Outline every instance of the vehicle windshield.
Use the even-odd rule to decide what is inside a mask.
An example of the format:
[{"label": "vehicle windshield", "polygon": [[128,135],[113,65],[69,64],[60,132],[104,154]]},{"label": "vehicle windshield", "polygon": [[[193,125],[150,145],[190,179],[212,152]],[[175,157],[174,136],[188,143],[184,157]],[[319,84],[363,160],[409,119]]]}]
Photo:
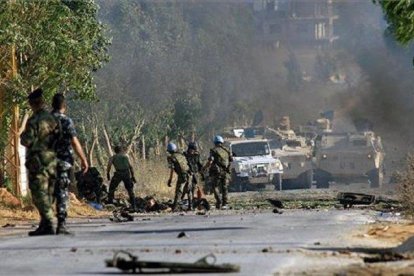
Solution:
[{"label": "vehicle windshield", "polygon": [[247,143],[233,144],[231,147],[232,152],[235,157],[246,157],[262,155],[268,155],[270,152],[269,147],[267,142],[250,142],[252,143]]}]

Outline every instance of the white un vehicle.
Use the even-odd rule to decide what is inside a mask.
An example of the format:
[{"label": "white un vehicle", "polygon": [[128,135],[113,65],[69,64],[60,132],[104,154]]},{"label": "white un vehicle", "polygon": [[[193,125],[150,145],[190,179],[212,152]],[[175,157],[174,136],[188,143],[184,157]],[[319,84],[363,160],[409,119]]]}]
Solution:
[{"label": "white un vehicle", "polygon": [[232,176],[229,188],[230,191],[239,192],[243,192],[249,190],[255,190],[259,188],[264,188],[269,184],[273,184],[276,189],[280,191],[283,171],[283,166],[281,162],[278,158],[274,158],[271,153],[268,140],[260,139],[254,139],[250,140],[246,139],[234,140],[227,142],[233,157],[233,161],[231,165],[231,176]]}]

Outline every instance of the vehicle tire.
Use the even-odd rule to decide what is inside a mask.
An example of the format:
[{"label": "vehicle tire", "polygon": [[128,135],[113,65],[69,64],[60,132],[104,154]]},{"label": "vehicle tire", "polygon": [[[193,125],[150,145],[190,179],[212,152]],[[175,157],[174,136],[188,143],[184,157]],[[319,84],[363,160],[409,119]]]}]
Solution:
[{"label": "vehicle tire", "polygon": [[236,173],[233,169],[231,176],[231,181],[229,187],[229,191],[232,192],[246,192],[247,190],[247,185],[246,181],[242,178],[236,175]]},{"label": "vehicle tire", "polygon": [[316,185],[318,189],[325,188],[329,188],[329,181],[333,180],[332,179],[331,175],[329,173],[322,171],[319,170],[314,172],[314,178],[316,181]]},{"label": "vehicle tire", "polygon": [[368,174],[370,185],[371,188],[381,188],[383,184],[383,177],[384,179],[383,171],[380,169],[372,169]]},{"label": "vehicle tire", "polygon": [[282,182],[282,178],[281,174],[275,174],[273,178],[273,182],[272,180],[275,190],[281,191],[283,189]]},{"label": "vehicle tire", "polygon": [[309,170],[299,175],[295,182],[297,183],[297,187],[300,189],[311,189],[313,181],[313,171],[311,170]]}]

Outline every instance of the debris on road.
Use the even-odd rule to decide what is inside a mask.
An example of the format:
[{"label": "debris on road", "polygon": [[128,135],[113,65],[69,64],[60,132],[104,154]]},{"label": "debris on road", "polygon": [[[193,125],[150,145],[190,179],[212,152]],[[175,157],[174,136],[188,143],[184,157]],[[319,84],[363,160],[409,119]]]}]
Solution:
[{"label": "debris on road", "polygon": [[111,220],[109,221],[118,222],[129,222],[134,220],[133,216],[129,214],[127,209],[118,209],[113,211],[113,215],[109,218]]},{"label": "debris on road", "polygon": [[345,209],[351,208],[354,205],[370,205],[374,203],[375,201],[375,196],[373,195],[358,193],[345,192],[342,192],[338,193],[337,198],[342,205],[343,205]]},{"label": "debris on road", "polygon": [[275,208],[274,210],[273,208],[273,213],[278,214],[283,214],[283,211],[278,210],[280,209]]},{"label": "debris on road", "polygon": [[183,238],[184,237],[189,238],[189,235],[185,234],[187,233],[183,231],[184,232],[180,232],[177,237],[178,238]]},{"label": "debris on road", "polygon": [[2,228],[12,228],[16,226],[17,225],[8,223],[4,225],[3,224]]},{"label": "debris on road", "polygon": [[215,255],[211,254],[200,259],[193,263],[166,262],[150,261],[146,261],[138,260],[138,257],[131,254],[131,253],[124,251],[119,251],[114,254],[113,260],[106,260],[106,266],[111,267],[118,268],[125,273],[133,273],[137,274],[152,273],[225,273],[240,272],[240,266],[229,264],[225,264],[217,265]]}]

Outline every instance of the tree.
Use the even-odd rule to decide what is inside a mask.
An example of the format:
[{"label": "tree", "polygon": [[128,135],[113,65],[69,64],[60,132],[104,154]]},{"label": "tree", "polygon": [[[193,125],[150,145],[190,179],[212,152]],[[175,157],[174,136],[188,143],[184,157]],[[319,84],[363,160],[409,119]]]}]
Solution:
[{"label": "tree", "polygon": [[95,86],[92,73],[102,66],[104,62],[108,60],[107,49],[110,41],[105,35],[105,28],[97,19],[97,13],[98,7],[93,0],[80,0],[76,1],[62,0],[39,0],[33,1],[18,0],[14,1],[0,1],[0,45],[7,48],[15,46],[18,64],[17,76],[11,79],[2,77],[1,81],[11,98],[7,100],[21,104],[32,87],[42,87],[46,93],[46,98],[50,98],[57,90],[71,91],[82,99],[95,99]]},{"label": "tree", "polygon": [[414,37],[414,2],[411,0],[401,0],[397,1],[381,0],[374,0],[374,2],[379,4],[382,8],[387,20],[388,24],[389,24],[388,29],[394,36],[396,40],[405,45],[412,41]]}]

